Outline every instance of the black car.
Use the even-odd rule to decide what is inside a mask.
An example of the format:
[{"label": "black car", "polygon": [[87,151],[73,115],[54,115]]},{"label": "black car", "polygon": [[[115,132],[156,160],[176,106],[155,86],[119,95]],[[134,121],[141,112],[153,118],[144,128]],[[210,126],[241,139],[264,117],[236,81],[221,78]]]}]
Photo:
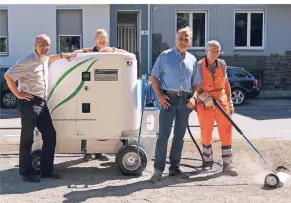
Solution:
[{"label": "black car", "polygon": [[243,68],[242,67],[238,67],[228,66],[227,69],[227,75],[230,83],[232,94],[232,98],[233,104],[237,106],[241,105],[248,99],[254,98],[258,96],[259,96],[260,92],[258,81],[254,76]]},{"label": "black car", "polygon": [[0,68],[0,78],[1,82],[0,84],[1,106],[3,108],[16,108],[17,104],[16,98],[14,94],[9,89],[5,79],[4,80],[4,76],[5,72],[9,69],[5,68]]}]

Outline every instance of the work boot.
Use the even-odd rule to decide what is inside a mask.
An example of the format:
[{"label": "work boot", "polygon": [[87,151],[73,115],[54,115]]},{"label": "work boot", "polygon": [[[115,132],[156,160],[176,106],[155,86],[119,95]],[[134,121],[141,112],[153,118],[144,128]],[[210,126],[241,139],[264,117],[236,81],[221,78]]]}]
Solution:
[{"label": "work boot", "polygon": [[214,161],[210,161],[208,162],[204,162],[202,168],[203,170],[207,170],[208,169],[205,169],[209,167],[209,171],[210,169],[211,171],[214,164]]},{"label": "work boot", "polygon": [[233,165],[234,164],[224,163],[223,164],[223,172],[228,175],[233,176],[238,176],[238,173],[236,169]]},{"label": "work boot", "polygon": [[179,169],[178,169],[174,171],[170,171],[169,175],[172,176],[173,176],[183,179],[189,179],[189,176],[184,173]]},{"label": "work boot", "polygon": [[155,183],[162,180],[162,174],[154,173],[150,179],[151,184],[152,183]]}]

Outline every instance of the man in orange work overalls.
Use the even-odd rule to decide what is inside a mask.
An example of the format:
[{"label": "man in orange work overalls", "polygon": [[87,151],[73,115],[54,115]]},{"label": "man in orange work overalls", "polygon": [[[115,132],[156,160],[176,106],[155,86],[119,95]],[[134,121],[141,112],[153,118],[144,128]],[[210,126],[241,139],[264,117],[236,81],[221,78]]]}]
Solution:
[{"label": "man in orange work overalls", "polygon": [[224,60],[218,58],[221,49],[220,42],[212,40],[208,42],[206,46],[206,56],[198,62],[198,67],[201,71],[202,82],[201,85],[190,100],[190,104],[192,103],[195,105],[196,100],[198,99],[197,110],[197,114],[200,126],[203,151],[203,156],[206,166],[211,168],[214,162],[213,160],[212,141],[212,134],[214,127],[214,121],[216,121],[221,142],[223,166],[223,172],[232,176],[237,176],[238,174],[232,162],[232,128],[231,124],[220,111],[218,108],[213,105],[199,102],[199,96],[203,93],[207,93],[211,98],[216,99],[227,113],[231,115],[234,111],[233,104],[231,98],[231,89],[228,80],[226,70],[226,64]]}]

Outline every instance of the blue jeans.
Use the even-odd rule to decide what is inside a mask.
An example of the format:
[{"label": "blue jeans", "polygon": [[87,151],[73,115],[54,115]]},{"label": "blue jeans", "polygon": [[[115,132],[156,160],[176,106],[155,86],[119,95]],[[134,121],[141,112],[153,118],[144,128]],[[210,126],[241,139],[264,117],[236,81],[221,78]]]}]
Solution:
[{"label": "blue jeans", "polygon": [[169,157],[170,161],[170,166],[169,171],[171,172],[179,169],[179,163],[180,163],[183,146],[185,133],[188,122],[189,115],[190,111],[186,106],[187,102],[187,96],[171,96],[167,95],[170,100],[170,107],[167,109],[160,109],[159,122],[159,132],[155,152],[155,158],[154,165],[155,173],[162,174],[165,169],[166,160],[167,152],[167,147],[168,141],[172,128],[174,118],[175,118],[174,135],[173,139],[170,153]]}]

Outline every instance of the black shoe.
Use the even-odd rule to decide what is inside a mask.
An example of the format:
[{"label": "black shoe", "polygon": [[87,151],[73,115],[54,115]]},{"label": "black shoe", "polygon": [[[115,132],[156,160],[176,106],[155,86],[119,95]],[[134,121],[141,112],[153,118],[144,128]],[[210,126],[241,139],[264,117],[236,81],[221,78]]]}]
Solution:
[{"label": "black shoe", "polygon": [[189,176],[184,173],[179,169],[178,169],[174,171],[170,171],[169,175],[172,176],[173,176],[183,179],[189,179]]},{"label": "black shoe", "polygon": [[92,160],[92,154],[85,154],[83,158],[84,161],[88,162]]},{"label": "black shoe", "polygon": [[228,164],[224,163],[223,166],[223,172],[228,175],[233,176],[238,176],[238,173],[236,169],[233,165],[234,164]]},{"label": "black shoe", "polygon": [[27,182],[40,182],[40,177],[36,175],[22,175],[22,179]]},{"label": "black shoe", "polygon": [[207,168],[210,170],[212,170],[214,163],[214,161],[210,161],[208,162],[204,162],[203,165],[202,169],[205,170],[207,170]]},{"label": "black shoe", "polygon": [[105,157],[102,153],[96,153],[94,158],[101,161],[109,161],[109,159],[106,155]]},{"label": "black shoe", "polygon": [[54,173],[46,174],[41,174],[41,178],[46,178],[57,179],[61,179],[61,175],[58,174],[53,172]]},{"label": "black shoe", "polygon": [[156,183],[157,181],[161,181],[162,179],[162,174],[160,174],[154,173],[152,177],[150,179],[151,184],[152,183]]}]

